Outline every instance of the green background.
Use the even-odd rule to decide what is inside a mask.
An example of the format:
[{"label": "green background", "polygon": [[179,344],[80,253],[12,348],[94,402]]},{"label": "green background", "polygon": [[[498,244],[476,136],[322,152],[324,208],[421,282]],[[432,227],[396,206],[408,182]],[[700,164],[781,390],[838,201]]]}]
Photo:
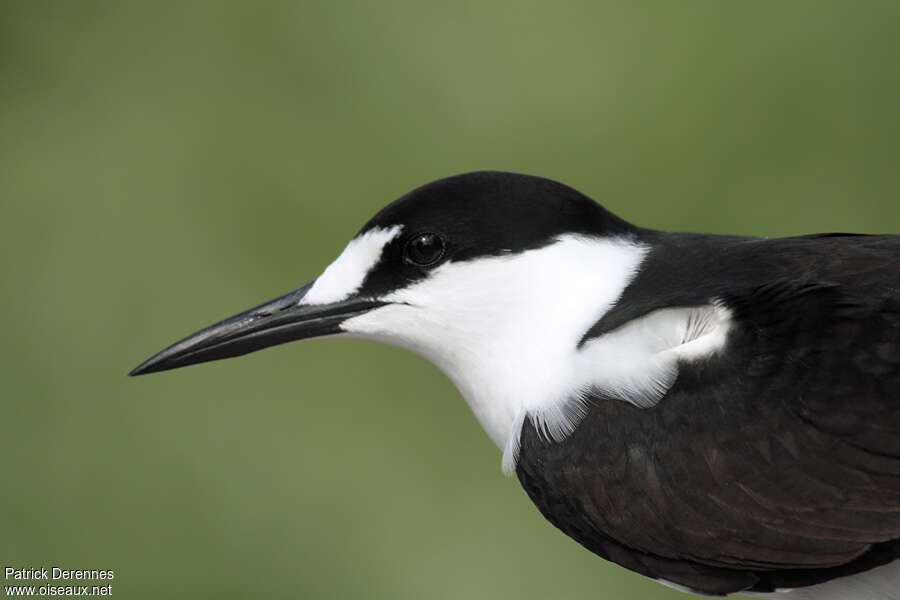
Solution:
[{"label": "green background", "polygon": [[771,235],[840,230],[900,232],[900,2],[449,2],[50,2],[19,0],[0,4],[0,247],[2,270],[0,565],[114,569],[114,595],[129,598],[678,598],[680,594],[596,558],[544,521],[514,480],[500,474],[500,457],[448,380],[426,361],[399,349],[354,340],[323,340],[283,346],[237,359],[132,380],[123,374],[151,353],[206,324],[295,287],[317,275],[375,210],[413,187],[442,176],[485,167],[538,174],[568,182],[634,223],[657,228]]}]

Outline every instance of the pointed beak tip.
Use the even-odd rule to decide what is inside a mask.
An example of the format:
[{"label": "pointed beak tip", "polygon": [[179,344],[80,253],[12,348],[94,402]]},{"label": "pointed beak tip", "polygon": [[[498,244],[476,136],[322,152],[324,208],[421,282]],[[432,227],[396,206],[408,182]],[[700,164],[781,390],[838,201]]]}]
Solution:
[{"label": "pointed beak tip", "polygon": [[163,365],[165,361],[153,360],[157,357],[154,356],[141,363],[126,374],[127,377],[133,377],[158,372],[166,369]]},{"label": "pointed beak tip", "polygon": [[144,374],[148,373],[149,371],[145,369],[141,365],[129,371],[126,375],[126,377],[133,377]]}]

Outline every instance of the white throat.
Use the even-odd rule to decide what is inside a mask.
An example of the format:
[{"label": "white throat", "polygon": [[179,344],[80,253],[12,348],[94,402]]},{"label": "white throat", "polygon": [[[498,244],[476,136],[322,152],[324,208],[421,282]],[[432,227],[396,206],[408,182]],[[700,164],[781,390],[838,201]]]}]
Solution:
[{"label": "white throat", "polygon": [[428,278],[383,299],[394,303],[346,321],[342,327],[352,335],[380,340],[413,350],[432,361],[455,383],[489,436],[503,450],[506,471],[514,465],[520,427],[525,415],[531,415],[547,435],[559,441],[578,424],[584,406],[579,401],[569,402],[594,386],[595,369],[585,369],[578,345],[583,334],[613,306],[634,276],[649,248],[626,238],[595,238],[565,234],[549,246],[520,253],[442,264]]}]

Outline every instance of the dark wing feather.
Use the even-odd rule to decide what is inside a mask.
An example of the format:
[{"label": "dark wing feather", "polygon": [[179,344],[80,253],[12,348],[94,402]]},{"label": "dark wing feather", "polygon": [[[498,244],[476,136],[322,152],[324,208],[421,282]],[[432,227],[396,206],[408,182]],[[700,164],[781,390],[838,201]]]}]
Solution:
[{"label": "dark wing feather", "polygon": [[[717,249],[715,264],[700,265],[713,279],[686,272],[676,249],[650,259],[668,263],[670,276],[684,277],[681,288],[691,288],[705,300],[720,299],[732,310],[736,323],[723,353],[704,362],[681,365],[677,382],[654,408],[641,409],[615,398],[594,398],[584,422],[562,443],[545,442],[528,422],[523,430],[518,475],[528,493],[548,519],[590,549],[634,570],[708,593],[807,585],[878,565],[900,556],[900,238],[889,236],[861,238],[831,236],[738,242],[709,238]],[[629,294],[643,298],[649,293],[639,276],[618,305],[628,302]],[[644,304],[642,312],[683,303],[669,299],[661,305]]]}]

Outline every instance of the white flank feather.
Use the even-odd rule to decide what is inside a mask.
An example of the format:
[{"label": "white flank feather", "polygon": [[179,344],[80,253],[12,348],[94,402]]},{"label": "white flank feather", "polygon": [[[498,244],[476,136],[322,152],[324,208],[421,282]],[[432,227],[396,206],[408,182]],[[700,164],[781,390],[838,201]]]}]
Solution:
[{"label": "white flank feather", "polygon": [[766,598],[773,600],[900,600],[900,560],[894,560],[892,563],[873,569],[812,586],[787,590],[779,590],[773,593],[763,594],[746,594],[752,596]]}]

